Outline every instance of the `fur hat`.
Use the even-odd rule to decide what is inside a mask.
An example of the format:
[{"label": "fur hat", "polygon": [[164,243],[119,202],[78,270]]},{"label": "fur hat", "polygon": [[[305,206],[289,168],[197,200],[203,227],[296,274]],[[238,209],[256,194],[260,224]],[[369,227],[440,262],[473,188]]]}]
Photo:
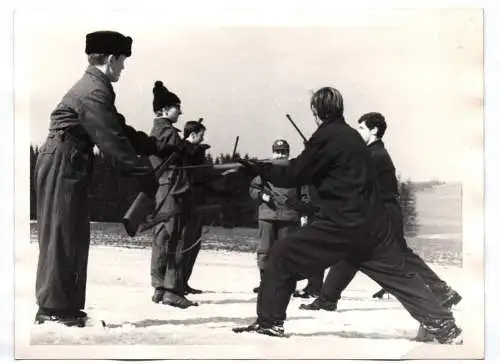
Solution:
[{"label": "fur hat", "polygon": [[90,33],[86,35],[86,43],[85,54],[109,54],[131,56],[132,38],[124,35],[118,32],[110,31],[95,31],[97,32]]},{"label": "fur hat", "polygon": [[156,81],[154,85],[153,92],[154,97],[153,100],[153,111],[156,112],[167,106],[173,106],[181,103],[181,102],[177,95],[169,91],[164,85],[162,81]]}]

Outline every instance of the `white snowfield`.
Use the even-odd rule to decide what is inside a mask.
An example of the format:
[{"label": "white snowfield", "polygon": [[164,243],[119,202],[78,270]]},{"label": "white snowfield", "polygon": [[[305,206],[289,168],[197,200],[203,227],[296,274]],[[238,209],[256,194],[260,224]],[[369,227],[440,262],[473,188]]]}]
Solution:
[{"label": "white snowfield", "polygon": [[483,356],[483,299],[482,272],[477,274],[464,273],[464,268],[433,266],[439,274],[463,295],[464,299],[454,310],[458,325],[464,329],[464,344],[459,346],[417,343],[411,340],[417,332],[418,324],[394,298],[380,300],[371,298],[372,294],[379,289],[378,285],[360,273],[346,290],[336,313],[298,310],[299,304],[311,301],[293,297],[290,303],[285,328],[290,338],[275,338],[252,333],[234,334],[231,328],[253,322],[256,312],[256,296],[251,290],[258,282],[258,273],[254,254],[201,250],[191,281],[193,287],[203,289],[206,293],[188,296],[201,305],[184,310],[153,303],[149,277],[150,250],[92,246],[90,252],[86,312],[95,320],[103,319],[108,327],[69,328],[56,324],[33,325],[33,319],[37,308],[34,295],[34,287],[38,247],[35,243],[18,250],[16,260],[16,290],[15,313],[16,358],[77,358],[152,359],[197,358],[201,359],[230,358],[277,358],[288,359],[303,358],[357,359],[442,358],[479,358]]}]

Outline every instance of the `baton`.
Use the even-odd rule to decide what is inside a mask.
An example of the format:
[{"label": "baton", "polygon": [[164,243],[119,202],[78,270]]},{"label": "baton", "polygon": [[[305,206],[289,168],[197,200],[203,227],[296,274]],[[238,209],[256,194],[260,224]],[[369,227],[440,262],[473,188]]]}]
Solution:
[{"label": "baton", "polygon": [[301,131],[294,122],[289,114],[286,114],[286,116],[293,126],[297,131],[302,138],[304,142],[307,142],[307,139]]}]

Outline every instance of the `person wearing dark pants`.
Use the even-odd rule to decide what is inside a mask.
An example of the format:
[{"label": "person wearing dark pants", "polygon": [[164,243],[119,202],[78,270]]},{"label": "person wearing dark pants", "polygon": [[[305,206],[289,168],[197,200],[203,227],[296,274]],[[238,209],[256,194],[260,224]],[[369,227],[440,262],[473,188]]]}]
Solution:
[{"label": "person wearing dark pants", "polygon": [[287,166],[276,166],[268,163],[256,162],[245,163],[247,173],[260,175],[264,179],[283,187],[298,185],[307,185],[310,191],[312,203],[320,208],[311,224],[300,228],[285,238],[278,241],[272,246],[257,299],[257,320],[249,326],[234,328],[235,332],[250,331],[273,336],[284,336],[283,324],[286,318],[286,311],[297,280],[319,273],[340,261],[346,260],[355,265],[399,300],[412,317],[421,323],[425,329],[441,343],[461,343],[461,329],[456,326],[452,313],[443,308],[419,275],[412,272],[407,268],[405,256],[401,251],[395,230],[382,202],[377,184],[375,168],[368,149],[358,132],[349,126],[343,116],[343,100],[339,91],[330,87],[324,87],[314,93],[311,99],[311,108],[319,127],[306,144],[304,151]]},{"label": "person wearing dark pants", "polygon": [[[182,262],[183,269],[184,294],[199,294],[203,291],[190,286],[188,282],[191,276],[197,258],[201,248],[202,228],[202,214],[191,210],[187,215],[187,219],[184,237],[184,250]],[[191,147],[195,152],[185,158],[186,165],[191,166],[202,165],[206,163],[205,151],[211,147],[207,144],[203,144],[206,127],[199,121],[189,121],[185,124],[183,133],[184,139]],[[205,182],[210,179],[219,174],[212,169],[206,168],[194,168],[188,171],[188,175],[190,183],[190,190],[191,206],[195,207],[206,204],[206,196],[211,193],[206,187]]]},{"label": "person wearing dark pants", "polygon": [[201,248],[202,228],[202,218],[201,214],[195,213],[190,213],[188,219],[186,227],[186,234],[184,235],[185,243],[185,248],[183,264],[184,264],[183,270],[184,276],[184,294],[200,294],[204,292],[202,290],[191,287],[188,282],[192,274],[195,263]]},{"label": "person wearing dark pants", "polygon": [[[300,217],[298,212],[288,207],[283,202],[289,194],[296,194],[298,199],[301,199],[301,188],[280,188],[276,187],[271,184],[267,184],[257,175],[251,182],[249,192],[251,198],[255,200],[259,201],[258,219],[259,229],[259,240],[257,250],[257,263],[261,279],[267,263],[269,252],[274,242],[285,237],[298,227]],[[287,164],[291,148],[286,140],[279,139],[273,143],[272,148],[274,163],[281,164]],[[256,293],[259,291],[259,287],[255,287],[252,292]]]},{"label": "person wearing dark pants", "polygon": [[87,323],[87,314],[83,311],[86,299],[87,272],[90,242],[89,192],[93,167],[93,147],[97,146],[108,162],[125,176],[136,178],[142,192],[153,199],[158,183],[150,166],[137,156],[156,154],[167,156],[172,149],[159,150],[156,140],[126,124],[125,117],[118,112],[114,104],[116,96],[112,84],[119,80],[126,59],[131,55],[132,39],[117,32],[99,31],[87,34],[85,49],[89,65],[82,76],[63,97],[51,114],[49,135],[40,150],[34,173],[36,199],[39,255],[36,279],[36,300],[39,308],[35,317],[35,323],[42,324],[48,321],[61,323],[68,326],[84,327]]},{"label": "person wearing dark pants", "polygon": [[[156,115],[151,133],[156,138],[164,145],[176,146],[181,152],[171,162],[170,168],[165,171],[159,178],[159,186],[156,196],[156,202],[155,211],[160,214],[176,212],[169,220],[157,225],[153,230],[153,239],[151,261],[151,283],[154,288],[153,302],[183,308],[198,305],[185,297],[185,281],[186,253],[186,226],[188,222],[188,212],[192,206],[192,197],[190,189],[190,180],[187,170],[174,167],[181,167],[186,164],[185,160],[198,153],[198,149],[188,142],[180,138],[178,129],[173,126],[177,121],[182,112],[180,98],[166,88],[161,81],[156,81],[153,90],[153,110]],[[158,168],[164,162],[164,158],[154,155],[149,158],[154,168]]]},{"label": "person wearing dark pants", "polygon": [[[445,308],[449,308],[461,301],[461,296],[444,282],[408,245],[404,236],[403,216],[399,203],[399,195],[395,168],[382,140],[387,128],[387,125],[383,114],[373,112],[363,115],[358,121],[359,127],[358,131],[363,138],[367,145],[375,165],[382,198],[391,221],[395,229],[401,249],[405,256],[408,269],[418,274]],[[306,310],[335,310],[342,293],[354,277],[358,269],[356,265],[352,265],[347,261],[343,261],[330,268],[319,297],[309,304],[304,304],[299,307]]]},{"label": "person wearing dark pants", "polygon": [[[306,286],[302,289],[295,291],[292,296],[295,297],[304,298],[319,297],[322,288],[324,276],[324,271],[314,275],[307,278],[307,282]],[[304,226],[312,222],[314,216],[305,215],[301,217],[300,226]],[[310,203],[310,199],[308,196],[308,200]]]}]

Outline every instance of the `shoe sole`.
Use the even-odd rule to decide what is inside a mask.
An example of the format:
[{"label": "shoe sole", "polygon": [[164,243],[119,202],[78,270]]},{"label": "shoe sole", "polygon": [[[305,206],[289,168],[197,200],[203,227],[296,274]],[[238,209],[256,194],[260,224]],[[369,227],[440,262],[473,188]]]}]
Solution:
[{"label": "shoe sole", "polygon": [[304,310],[308,310],[319,311],[323,310],[324,311],[332,312],[336,311],[336,308],[323,308],[325,307],[318,308],[314,307],[314,308],[304,305],[300,305],[299,308],[299,309]]},{"label": "shoe sole", "polygon": [[290,335],[288,335],[284,333],[275,333],[265,330],[261,329],[257,329],[255,332],[259,334],[260,334],[272,337],[285,338],[289,338]]},{"label": "shoe sole", "polygon": [[162,302],[163,305],[167,305],[173,307],[179,308],[181,309],[185,309],[189,307],[195,307],[199,305],[197,303],[187,304],[179,304],[168,302]]}]

